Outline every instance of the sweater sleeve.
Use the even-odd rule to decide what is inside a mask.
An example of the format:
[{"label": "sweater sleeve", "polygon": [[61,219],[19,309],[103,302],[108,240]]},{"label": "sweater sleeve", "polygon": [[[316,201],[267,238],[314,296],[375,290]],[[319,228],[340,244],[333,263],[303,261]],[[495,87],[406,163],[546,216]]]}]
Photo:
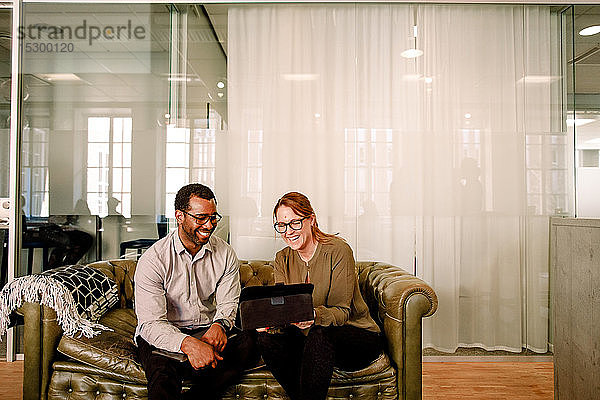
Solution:
[{"label": "sweater sleeve", "polygon": [[287,258],[284,253],[285,249],[276,253],[276,256],[274,262],[274,284],[283,283],[287,283],[285,277],[285,272],[287,262]]},{"label": "sweater sleeve", "polygon": [[323,326],[343,326],[349,319],[354,290],[356,283],[355,263],[351,248],[344,242],[332,252],[330,260],[328,264],[331,274],[331,285],[325,305],[321,305],[315,308],[316,315],[315,320],[315,324]]}]

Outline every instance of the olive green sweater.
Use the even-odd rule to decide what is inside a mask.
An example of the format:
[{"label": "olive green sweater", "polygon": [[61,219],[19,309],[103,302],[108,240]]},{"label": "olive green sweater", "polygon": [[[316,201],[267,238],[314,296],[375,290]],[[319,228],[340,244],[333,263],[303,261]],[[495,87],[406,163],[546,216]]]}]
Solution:
[{"label": "olive green sweater", "polygon": [[370,316],[368,308],[360,293],[354,257],[350,246],[340,238],[334,237],[324,243],[318,243],[314,254],[308,263],[302,260],[297,251],[287,247],[278,252],[275,259],[275,282],[289,284],[306,282],[308,275],[310,283],[314,284],[313,299],[313,304],[316,313],[315,324],[323,326],[341,326],[346,324],[376,332],[380,331],[377,325]]}]

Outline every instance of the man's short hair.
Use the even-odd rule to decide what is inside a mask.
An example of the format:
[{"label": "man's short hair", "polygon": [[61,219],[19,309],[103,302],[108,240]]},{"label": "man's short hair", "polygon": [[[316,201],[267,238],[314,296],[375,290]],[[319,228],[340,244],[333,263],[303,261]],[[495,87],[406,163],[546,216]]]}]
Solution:
[{"label": "man's short hair", "polygon": [[198,183],[193,183],[184,186],[180,188],[176,195],[174,205],[176,210],[187,211],[189,208],[190,199],[193,197],[201,198],[206,200],[210,200],[214,199],[216,205],[216,199],[214,194],[212,190],[208,187],[202,184]]}]

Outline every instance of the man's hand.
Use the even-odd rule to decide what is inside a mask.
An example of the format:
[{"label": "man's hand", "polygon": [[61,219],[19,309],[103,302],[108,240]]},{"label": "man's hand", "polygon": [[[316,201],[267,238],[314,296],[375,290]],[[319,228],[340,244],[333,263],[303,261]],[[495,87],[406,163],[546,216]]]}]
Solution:
[{"label": "man's hand", "polygon": [[210,345],[202,341],[191,336],[187,336],[183,341],[180,347],[182,351],[186,354],[191,365],[195,369],[200,369],[210,365],[212,368],[216,368],[217,362],[223,359],[215,349]]},{"label": "man's hand", "polygon": [[227,337],[224,328],[219,324],[213,323],[200,340],[210,345],[215,348],[218,352],[222,352],[224,350],[227,343]]}]

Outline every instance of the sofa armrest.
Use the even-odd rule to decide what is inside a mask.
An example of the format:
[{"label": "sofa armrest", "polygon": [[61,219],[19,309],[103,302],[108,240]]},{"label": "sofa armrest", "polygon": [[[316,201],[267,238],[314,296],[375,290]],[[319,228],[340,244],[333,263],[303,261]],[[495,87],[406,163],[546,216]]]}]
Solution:
[{"label": "sofa armrest", "polygon": [[52,373],[52,365],[55,359],[57,346],[64,332],[57,322],[57,314],[52,308],[35,303],[26,302],[15,311],[23,316],[24,322],[24,360],[23,393],[23,400],[33,400],[46,399],[48,387]]},{"label": "sofa armrest", "polygon": [[378,321],[382,327],[387,342],[389,355],[398,368],[398,396],[406,400],[421,399],[422,395],[422,318],[432,315],[436,311],[438,302],[434,290],[424,281],[398,267],[382,263],[370,263],[359,268],[359,279],[365,299],[372,309],[376,307]]}]

